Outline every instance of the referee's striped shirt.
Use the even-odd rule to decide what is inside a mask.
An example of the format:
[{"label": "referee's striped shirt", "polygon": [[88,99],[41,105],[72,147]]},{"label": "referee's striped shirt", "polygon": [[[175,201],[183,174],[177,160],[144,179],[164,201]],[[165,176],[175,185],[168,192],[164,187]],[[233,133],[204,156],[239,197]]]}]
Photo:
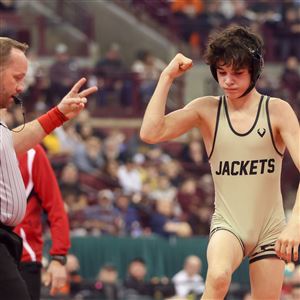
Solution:
[{"label": "referee's striped shirt", "polygon": [[26,209],[26,200],[25,187],[22,179],[17,160],[15,151],[13,146],[13,142],[12,135],[11,131],[5,127],[3,127],[7,125],[2,121],[0,119],[0,220],[2,224],[9,226],[15,226],[20,223],[24,216]]}]

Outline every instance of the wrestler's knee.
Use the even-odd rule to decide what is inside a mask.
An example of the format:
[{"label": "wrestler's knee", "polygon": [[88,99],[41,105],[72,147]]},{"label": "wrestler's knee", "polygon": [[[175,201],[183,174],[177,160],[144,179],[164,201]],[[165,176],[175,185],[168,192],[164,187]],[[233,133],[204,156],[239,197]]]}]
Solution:
[{"label": "wrestler's knee", "polygon": [[211,268],[210,270],[209,268],[207,275],[207,280],[206,278],[207,284],[208,284],[215,289],[220,291],[222,290],[226,291],[228,288],[230,284],[231,278],[232,273],[231,272],[229,269],[227,270],[223,268]]}]

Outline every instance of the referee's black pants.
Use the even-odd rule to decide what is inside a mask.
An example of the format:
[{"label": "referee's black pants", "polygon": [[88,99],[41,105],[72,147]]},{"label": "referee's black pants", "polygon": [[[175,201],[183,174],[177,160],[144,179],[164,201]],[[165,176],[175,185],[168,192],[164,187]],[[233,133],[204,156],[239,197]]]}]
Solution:
[{"label": "referee's black pants", "polygon": [[35,262],[21,262],[20,265],[20,272],[23,279],[24,279],[27,286],[28,291],[32,300],[40,300],[41,288],[41,267],[42,267],[41,263]]},{"label": "referee's black pants", "polygon": [[4,229],[0,227],[0,300],[30,300],[30,298],[25,282],[22,278],[19,271],[18,266],[18,261],[22,252],[22,242],[16,234],[9,230]]}]

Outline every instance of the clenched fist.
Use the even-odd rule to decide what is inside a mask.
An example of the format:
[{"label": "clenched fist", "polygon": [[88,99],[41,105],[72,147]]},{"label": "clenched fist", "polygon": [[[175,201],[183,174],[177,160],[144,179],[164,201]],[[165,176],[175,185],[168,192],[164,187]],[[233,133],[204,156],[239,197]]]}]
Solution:
[{"label": "clenched fist", "polygon": [[170,77],[172,79],[174,79],[178,77],[184,73],[191,68],[193,64],[192,60],[186,57],[182,54],[180,53],[178,53],[171,61],[168,66],[164,69],[163,74]]}]

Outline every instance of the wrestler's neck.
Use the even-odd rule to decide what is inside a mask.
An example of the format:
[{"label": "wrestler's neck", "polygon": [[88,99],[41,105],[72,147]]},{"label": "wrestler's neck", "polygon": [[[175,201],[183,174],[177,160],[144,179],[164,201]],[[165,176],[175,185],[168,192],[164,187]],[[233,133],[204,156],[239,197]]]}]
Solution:
[{"label": "wrestler's neck", "polygon": [[254,108],[252,107],[257,107],[259,102],[260,102],[261,95],[254,87],[249,93],[242,97],[234,98],[232,98],[228,96],[226,96],[227,106],[233,110],[246,110]]}]

